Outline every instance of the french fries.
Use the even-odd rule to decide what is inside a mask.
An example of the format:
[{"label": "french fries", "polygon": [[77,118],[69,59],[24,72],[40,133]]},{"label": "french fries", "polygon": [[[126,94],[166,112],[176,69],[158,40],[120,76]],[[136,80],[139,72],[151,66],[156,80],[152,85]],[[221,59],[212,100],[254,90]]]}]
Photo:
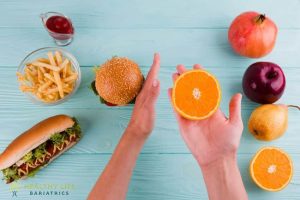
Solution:
[{"label": "french fries", "polygon": [[43,67],[49,69],[53,71],[60,71],[60,68],[57,66],[52,65],[45,63],[37,61],[33,62],[31,64],[36,67]]},{"label": "french fries", "polygon": [[60,52],[58,51],[56,51],[55,54],[56,61],[59,67],[60,64],[61,66],[62,61],[62,57]]},{"label": "french fries", "polygon": [[54,52],[47,52],[47,58],[39,58],[35,60],[30,63],[27,63],[24,70],[24,74],[17,72],[17,77],[20,84],[20,90],[23,92],[29,92],[39,99],[44,102],[54,102],[63,98],[72,92],[75,86],[78,76],[71,63],[68,59],[63,56],[61,52],[58,51]]}]

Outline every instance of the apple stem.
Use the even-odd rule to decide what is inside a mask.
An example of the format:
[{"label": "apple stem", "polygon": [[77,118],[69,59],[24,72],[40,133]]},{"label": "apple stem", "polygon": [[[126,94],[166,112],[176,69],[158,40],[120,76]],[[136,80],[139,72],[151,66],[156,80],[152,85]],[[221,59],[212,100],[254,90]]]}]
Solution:
[{"label": "apple stem", "polygon": [[294,105],[287,105],[287,107],[291,107],[296,108],[300,110],[300,106]]},{"label": "apple stem", "polygon": [[266,18],[266,15],[265,14],[261,14],[256,17],[255,18],[255,22],[259,24],[262,24]]}]

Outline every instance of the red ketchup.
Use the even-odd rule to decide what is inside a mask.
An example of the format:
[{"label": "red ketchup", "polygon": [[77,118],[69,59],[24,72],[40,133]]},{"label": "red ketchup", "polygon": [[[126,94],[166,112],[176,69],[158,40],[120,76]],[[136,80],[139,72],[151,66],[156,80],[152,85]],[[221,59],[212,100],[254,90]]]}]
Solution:
[{"label": "red ketchup", "polygon": [[74,33],[74,29],[71,20],[63,14],[55,12],[47,12],[49,13],[42,14],[41,17],[45,27],[47,30],[50,36],[52,36],[57,44],[62,46],[65,45],[69,44],[72,40]]},{"label": "red ketchup", "polygon": [[74,30],[72,24],[66,17],[60,16],[53,16],[49,18],[48,18],[46,22],[46,27],[51,31],[55,33],[68,34],[73,34],[74,32]]}]

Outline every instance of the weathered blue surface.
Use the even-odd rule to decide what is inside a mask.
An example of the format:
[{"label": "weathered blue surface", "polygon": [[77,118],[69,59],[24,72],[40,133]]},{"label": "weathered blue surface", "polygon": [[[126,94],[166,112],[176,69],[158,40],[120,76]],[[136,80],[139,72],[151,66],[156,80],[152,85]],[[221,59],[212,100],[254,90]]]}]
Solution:
[{"label": "weathered blue surface", "polygon": [[[108,160],[130,118],[132,107],[108,108],[101,104],[87,87],[94,77],[90,67],[103,63],[107,59],[115,55],[131,57],[141,65],[144,72],[148,70],[154,52],[161,52],[162,66],[160,77],[162,84],[162,91],[157,105],[158,111],[156,127],[140,155],[131,183],[128,199],[133,200],[165,199],[169,200],[206,199],[207,195],[200,170],[192,156],[179,136],[178,129],[167,96],[167,88],[171,86],[171,74],[178,63],[189,65],[200,63],[217,76],[222,86],[223,97],[221,107],[227,113],[228,102],[232,93],[241,92],[241,78],[247,66],[258,60],[243,58],[234,54],[227,41],[227,28],[234,17],[243,11],[254,10],[265,13],[275,21],[279,28],[278,40],[272,53],[261,60],[275,62],[282,66],[287,78],[287,88],[279,103],[299,104],[300,90],[298,85],[300,70],[300,0],[274,1],[243,1],[233,0],[221,1],[187,0],[148,0],[140,1],[136,0],[84,1],[77,0],[61,1],[57,0],[49,1],[28,0],[20,1],[12,0],[8,1],[0,0],[0,152],[19,134],[43,118],[61,113],[77,116],[82,125],[85,135],[81,142],[31,179],[9,186],[0,182],[0,199],[85,199]],[[71,17],[75,25],[76,31],[75,41],[65,48],[76,56],[80,63],[83,75],[82,84],[75,96],[66,103],[53,107],[42,107],[31,103],[18,89],[15,73],[18,65],[27,54],[37,48],[54,45],[42,26],[38,15],[46,11],[60,11]],[[300,199],[300,129],[299,125],[300,113],[294,110],[289,111],[289,129],[283,137],[276,141],[267,143],[256,141],[247,131],[247,121],[251,112],[257,105],[244,98],[242,107],[245,126],[239,152],[239,165],[250,199]],[[294,162],[295,173],[291,184],[281,192],[271,193],[262,191],[253,184],[248,174],[249,161],[259,148],[268,145],[278,146],[289,152]],[[69,195],[30,195],[30,191],[67,191]],[[13,191],[17,191],[17,198],[13,196]]]}]

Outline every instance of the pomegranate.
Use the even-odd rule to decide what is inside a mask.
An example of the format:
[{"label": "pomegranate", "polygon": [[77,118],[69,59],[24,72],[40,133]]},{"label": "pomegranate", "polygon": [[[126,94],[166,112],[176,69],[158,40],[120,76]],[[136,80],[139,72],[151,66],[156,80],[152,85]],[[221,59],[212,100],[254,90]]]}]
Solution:
[{"label": "pomegranate", "polygon": [[228,33],[228,39],[232,47],[236,53],[246,57],[255,58],[259,58],[264,56],[271,52],[275,44],[278,30],[276,25],[271,19],[267,17],[263,14],[260,14],[256,12],[244,12],[235,18],[230,26]]}]

